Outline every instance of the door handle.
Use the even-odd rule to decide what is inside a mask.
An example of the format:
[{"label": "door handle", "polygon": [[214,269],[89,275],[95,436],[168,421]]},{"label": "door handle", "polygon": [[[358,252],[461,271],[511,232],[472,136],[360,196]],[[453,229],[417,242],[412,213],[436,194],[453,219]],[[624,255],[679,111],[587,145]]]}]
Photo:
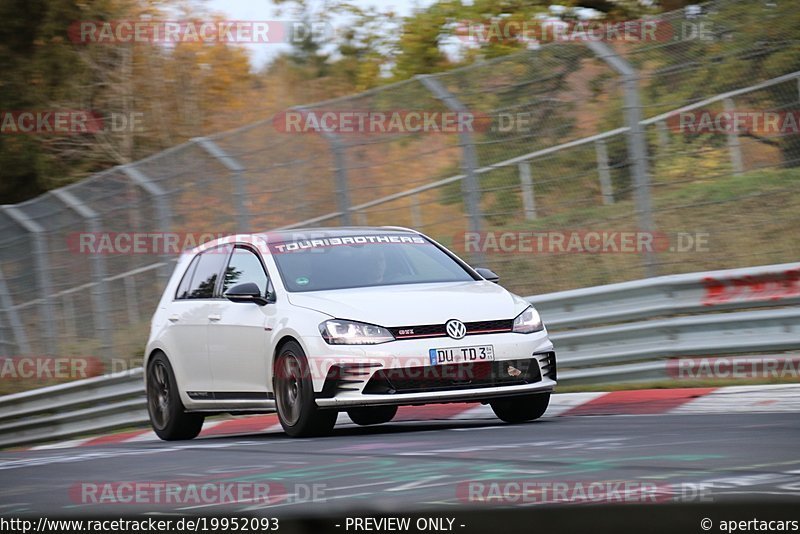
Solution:
[{"label": "door handle", "polygon": [[176,313],[175,315],[171,315],[168,319],[170,322],[174,323],[178,322],[180,318],[179,317]]},{"label": "door handle", "polygon": [[208,316],[208,319],[213,322],[217,322],[221,320],[221,315],[217,314],[212,314]]}]

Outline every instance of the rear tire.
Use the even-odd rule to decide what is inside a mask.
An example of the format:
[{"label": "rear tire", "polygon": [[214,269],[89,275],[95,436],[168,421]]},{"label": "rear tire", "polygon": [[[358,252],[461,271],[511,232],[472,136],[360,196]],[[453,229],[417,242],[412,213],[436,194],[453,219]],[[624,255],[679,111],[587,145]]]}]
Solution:
[{"label": "rear tire", "polygon": [[337,410],[321,410],[316,404],[314,397],[313,385],[310,375],[307,360],[303,350],[298,343],[291,341],[281,347],[280,352],[275,363],[275,371],[273,380],[277,411],[281,425],[286,433],[291,437],[305,437],[322,436],[330,434],[336,422],[338,415]]},{"label": "rear tire", "polygon": [[355,424],[363,426],[380,424],[389,422],[394,418],[398,410],[398,406],[380,406],[376,407],[364,407],[351,409],[347,411],[348,416]]},{"label": "rear tire", "polygon": [[182,403],[173,370],[166,356],[162,353],[156,353],[148,363],[147,386],[147,404],[151,425],[159,438],[166,441],[189,440],[194,438],[200,433],[204,420],[202,415],[186,413],[185,407]]},{"label": "rear tire", "polygon": [[550,393],[540,393],[531,395],[510,397],[502,398],[490,401],[491,407],[497,417],[502,420],[508,423],[521,423],[534,420],[540,418],[545,412],[549,404],[550,397]]}]

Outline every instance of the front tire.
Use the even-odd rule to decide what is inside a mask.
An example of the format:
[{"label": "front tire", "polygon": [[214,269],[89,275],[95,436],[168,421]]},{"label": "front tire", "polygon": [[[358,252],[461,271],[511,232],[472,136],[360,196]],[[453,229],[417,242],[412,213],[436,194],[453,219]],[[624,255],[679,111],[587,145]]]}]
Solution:
[{"label": "front tire", "polygon": [[380,406],[376,407],[364,407],[351,409],[347,411],[348,416],[355,424],[363,426],[380,424],[389,422],[394,418],[398,410],[398,406]]},{"label": "front tire", "polygon": [[550,397],[550,393],[540,393],[538,394],[502,398],[490,401],[491,408],[499,419],[508,423],[521,423],[534,420],[540,418],[545,412],[549,404]]},{"label": "front tire", "polygon": [[152,357],[148,363],[147,386],[147,405],[152,428],[160,439],[167,441],[188,440],[195,438],[201,431],[205,416],[187,413],[180,397],[179,391],[171,365],[163,353],[158,353]]},{"label": "front tire", "polygon": [[338,412],[334,410],[321,410],[315,403],[313,385],[310,376],[307,360],[303,350],[298,343],[291,341],[283,345],[275,363],[274,389],[279,420],[285,432],[291,437],[307,437],[329,435],[337,420]]}]

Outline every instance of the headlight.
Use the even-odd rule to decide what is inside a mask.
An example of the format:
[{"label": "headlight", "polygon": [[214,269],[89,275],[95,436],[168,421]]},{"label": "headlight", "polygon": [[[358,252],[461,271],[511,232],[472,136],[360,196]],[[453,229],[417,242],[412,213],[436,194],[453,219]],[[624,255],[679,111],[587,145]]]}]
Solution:
[{"label": "headlight", "polygon": [[530,333],[540,331],[544,328],[540,315],[533,307],[529,307],[514,319],[513,332],[520,333]]},{"label": "headlight", "polygon": [[379,326],[363,323],[351,321],[334,319],[323,322],[319,327],[323,338],[328,344],[337,345],[359,345],[378,344],[396,340],[391,333],[386,329]]}]

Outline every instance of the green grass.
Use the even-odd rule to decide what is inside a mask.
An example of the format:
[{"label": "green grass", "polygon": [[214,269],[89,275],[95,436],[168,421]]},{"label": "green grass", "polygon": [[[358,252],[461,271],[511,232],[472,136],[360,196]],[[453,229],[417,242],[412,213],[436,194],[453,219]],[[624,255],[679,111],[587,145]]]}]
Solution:
[{"label": "green grass", "polygon": [[[656,233],[663,234],[673,243],[677,232],[707,236],[707,249],[682,252],[665,250],[656,254],[657,272],[663,275],[796,261],[800,255],[800,242],[797,237],[800,226],[800,168],[753,171],[739,176],[682,176],[671,181],[655,180],[652,192]],[[488,253],[486,262],[500,275],[504,285],[516,293],[527,295],[624,281],[646,277],[642,255],[631,253],[602,254]],[[629,199],[607,206],[600,204],[570,206],[569,194],[551,196],[536,194],[543,215],[533,221],[522,221],[517,218],[513,222],[488,226],[486,231],[501,232],[578,230],[631,231],[639,228],[633,201]],[[558,206],[547,210],[548,202]]]}]

